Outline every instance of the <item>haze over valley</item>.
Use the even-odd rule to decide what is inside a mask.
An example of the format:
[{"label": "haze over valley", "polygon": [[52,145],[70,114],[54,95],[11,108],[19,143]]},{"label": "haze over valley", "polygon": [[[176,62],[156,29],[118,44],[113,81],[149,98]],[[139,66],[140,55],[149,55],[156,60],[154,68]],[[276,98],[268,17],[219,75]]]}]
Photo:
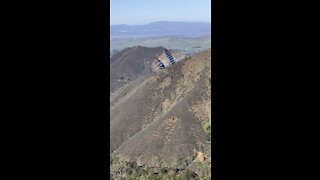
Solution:
[{"label": "haze over valley", "polygon": [[175,49],[200,52],[211,47],[211,24],[204,22],[173,22],[164,21],[160,22],[156,22],[145,25],[138,25],[134,26],[124,25],[116,25],[110,26],[111,37],[110,44],[110,50],[121,50],[128,47],[138,46],[151,47],[156,47],[161,46],[170,49]]},{"label": "haze over valley", "polygon": [[163,21],[155,22],[143,25],[110,25],[110,38],[123,38],[128,37],[132,38],[151,37],[171,36],[182,37],[197,37],[211,34],[211,24],[207,22],[177,22]]}]

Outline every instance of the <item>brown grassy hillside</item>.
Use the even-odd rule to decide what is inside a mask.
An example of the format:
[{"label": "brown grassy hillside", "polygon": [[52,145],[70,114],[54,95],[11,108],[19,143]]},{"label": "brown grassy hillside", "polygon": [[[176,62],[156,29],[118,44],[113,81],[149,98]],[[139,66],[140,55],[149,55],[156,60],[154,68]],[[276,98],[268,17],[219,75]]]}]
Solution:
[{"label": "brown grassy hillside", "polygon": [[203,153],[207,159],[211,159],[211,153],[208,144],[208,128],[211,124],[210,108],[211,104],[211,48],[189,59],[183,60],[158,73],[154,73],[140,78],[126,85],[115,92],[111,97],[110,104],[111,110],[110,133],[111,152],[126,161],[136,162],[141,165],[156,166],[175,167],[183,159],[191,163],[198,152]]},{"label": "brown grassy hillside", "polygon": [[[160,60],[167,66],[167,58],[164,54],[164,48],[162,47],[149,48],[145,47],[137,46],[135,47],[127,48],[113,54],[110,59],[110,92],[114,92],[119,88],[133,80],[137,79],[140,76],[144,76],[149,74],[155,71],[155,64]],[[175,61],[179,61],[185,57],[189,52],[174,50],[170,50],[172,55],[175,59]]]},{"label": "brown grassy hillside", "polygon": [[152,61],[158,57],[165,49],[162,47],[148,48],[146,47],[136,46],[137,47],[127,48],[122,50],[114,54],[110,59],[110,80],[111,82],[110,87],[110,91],[113,92],[126,83],[126,81],[135,80],[139,75],[143,75],[150,74],[152,71],[151,67]]}]

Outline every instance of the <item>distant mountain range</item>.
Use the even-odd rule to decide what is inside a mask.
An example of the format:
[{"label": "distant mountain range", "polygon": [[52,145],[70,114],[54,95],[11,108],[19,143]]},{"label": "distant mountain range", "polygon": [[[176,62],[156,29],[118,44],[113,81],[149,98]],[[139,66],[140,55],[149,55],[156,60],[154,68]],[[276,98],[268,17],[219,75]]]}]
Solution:
[{"label": "distant mountain range", "polygon": [[119,25],[110,25],[110,38],[119,38],[130,37],[135,38],[148,37],[171,36],[193,37],[197,37],[211,34],[211,24],[207,22],[177,22],[162,21],[158,22],[155,22],[144,25],[127,25],[123,24]]}]

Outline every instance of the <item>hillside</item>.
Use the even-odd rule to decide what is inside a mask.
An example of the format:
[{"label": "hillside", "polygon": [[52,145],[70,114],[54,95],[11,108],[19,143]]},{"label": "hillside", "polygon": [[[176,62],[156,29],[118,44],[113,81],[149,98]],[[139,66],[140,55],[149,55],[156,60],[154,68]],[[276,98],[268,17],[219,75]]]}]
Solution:
[{"label": "hillside", "polygon": [[125,84],[129,81],[136,79],[140,75],[144,75],[152,73],[151,65],[152,61],[158,57],[164,51],[163,47],[148,48],[146,47],[137,46],[137,47],[126,48],[119,52],[114,54],[110,59],[110,91],[113,92],[117,89]]},{"label": "hillside", "polygon": [[[153,168],[153,172],[159,172],[160,168],[165,168],[166,171],[172,169],[176,172],[189,170],[196,178],[196,175],[206,179],[210,178],[211,145],[210,141],[211,129],[211,65],[211,48],[190,58],[185,59],[157,73],[154,73],[141,77],[119,89],[111,96],[110,103],[110,143],[112,156],[117,158],[116,164],[113,159],[111,166],[112,175],[117,176],[121,162],[135,162],[137,167],[144,168]],[[128,170],[127,176],[131,175]]]},{"label": "hillside", "polygon": [[[154,71],[154,67],[158,59],[159,60],[164,60],[167,58],[163,56],[164,48],[159,46],[152,48],[137,46],[135,47],[126,48],[120,51],[113,54],[110,59],[110,91],[111,93],[131,81],[136,79],[140,76],[148,75]],[[174,50],[171,50],[171,52],[176,61],[183,59],[190,52]]]}]

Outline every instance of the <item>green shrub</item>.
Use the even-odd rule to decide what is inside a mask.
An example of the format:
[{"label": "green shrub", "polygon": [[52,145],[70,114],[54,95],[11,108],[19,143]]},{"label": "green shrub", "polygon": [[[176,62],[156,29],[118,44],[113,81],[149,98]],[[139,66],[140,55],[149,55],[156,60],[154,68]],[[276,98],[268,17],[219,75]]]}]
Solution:
[{"label": "green shrub", "polygon": [[203,125],[203,128],[206,135],[208,141],[211,141],[211,128],[210,121],[209,121],[207,122]]}]

